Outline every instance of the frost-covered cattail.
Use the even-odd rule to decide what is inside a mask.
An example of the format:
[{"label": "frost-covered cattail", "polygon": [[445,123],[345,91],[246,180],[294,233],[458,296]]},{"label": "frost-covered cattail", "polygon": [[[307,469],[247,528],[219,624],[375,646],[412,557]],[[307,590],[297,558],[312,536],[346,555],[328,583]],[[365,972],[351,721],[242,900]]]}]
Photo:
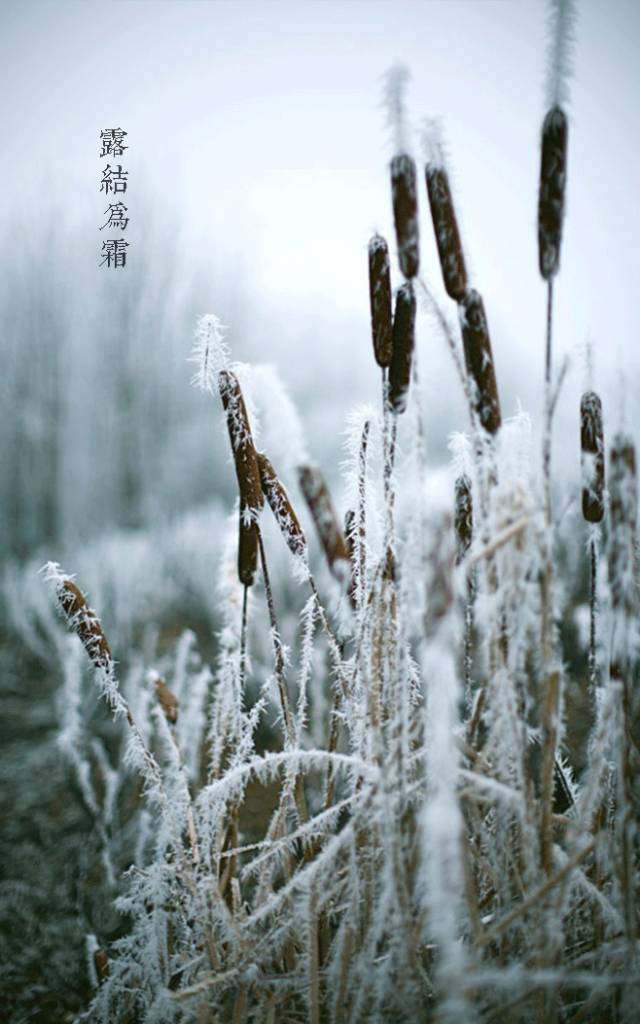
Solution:
[{"label": "frost-covered cattail", "polygon": [[154,680],[154,686],[157,699],[161,707],[167,721],[172,724],[176,723],[178,719],[179,702],[175,695],[161,677],[156,676]]},{"label": "frost-covered cattail", "polygon": [[[637,607],[636,563],[637,503],[636,455],[634,442],[626,434],[618,433],[614,439],[610,452],[609,475],[610,510],[609,577],[612,606],[615,616],[622,614],[629,618],[634,617]],[[619,638],[628,643],[631,637]]]},{"label": "frost-covered cattail", "polygon": [[448,171],[445,162],[439,126],[436,122],[429,122],[425,131],[424,142],[427,160],[425,169],[426,183],[430,209],[445,287],[448,295],[455,301],[462,301],[467,289],[467,275],[464,257],[451,191]]},{"label": "frost-covered cattail", "polygon": [[410,280],[417,275],[419,268],[419,240],[417,202],[417,177],[415,161],[410,155],[403,153],[393,157],[390,167],[394,220],[398,249],[399,262],[401,271],[405,277]]},{"label": "frost-covered cattail", "polygon": [[389,367],[392,357],[392,305],[389,252],[386,240],[376,233],[370,240],[368,248],[369,283],[372,336],[375,358],[381,368]]},{"label": "frost-covered cattail", "polygon": [[408,70],[402,64],[395,64],[386,75],[385,94],[389,125],[392,129],[394,153],[390,165],[393,210],[400,268],[405,278],[410,279],[417,275],[419,267],[419,235],[417,205],[417,175],[415,161],[409,152],[405,94],[409,76]]},{"label": "frost-covered cattail", "polygon": [[51,570],[46,578],[54,580],[58,600],[68,624],[78,635],[90,660],[95,668],[111,673],[114,665],[110,649],[98,616],[89,606],[84,595],[71,578],[61,576],[56,580]]},{"label": "frost-covered cattail", "polygon": [[635,906],[637,889],[637,825],[640,801],[637,784],[638,770],[638,726],[640,706],[634,682],[638,648],[637,529],[637,494],[636,453],[633,441],[623,433],[618,433],[614,439],[610,454],[609,479],[610,511],[609,581],[613,619],[610,673],[612,688],[619,701],[617,720],[618,733],[613,742],[617,762],[616,827],[619,844],[617,863],[621,903],[630,950],[636,948],[638,924]]},{"label": "frost-covered cattail", "polygon": [[403,413],[406,409],[411,376],[412,357],[414,345],[416,306],[416,301],[412,284],[408,280],[397,291],[393,328],[393,353],[389,373],[389,402],[394,413]]},{"label": "frost-covered cattail", "polygon": [[307,544],[305,535],[285,489],[267,456],[259,451],[257,455],[262,489],[273,514],[287,544],[293,555],[298,557],[305,556],[307,549]]},{"label": "frost-covered cattail", "polygon": [[559,265],[565,202],[565,188],[567,173],[567,157],[568,123],[566,115],[560,106],[554,106],[545,116],[542,129],[538,216],[539,267],[542,277],[549,281],[558,271]]},{"label": "frost-covered cattail", "polygon": [[348,579],[350,568],[349,554],[327,486],[319,469],[311,465],[302,465],[298,470],[300,486],[313,519],[330,568],[334,576],[341,581]]},{"label": "frost-covered cattail", "polygon": [[542,125],[538,218],[539,267],[542,277],[548,281],[557,273],[559,266],[563,219],[565,207],[565,191],[567,170],[568,119],[565,111],[568,100],[568,83],[571,72],[571,56],[575,15],[573,0],[553,0],[550,4],[550,23],[547,86],[547,112]]},{"label": "frost-covered cattail", "polygon": [[456,537],[456,565],[460,563],[471,546],[473,531],[473,508],[471,482],[467,475],[463,474],[455,480],[455,498],[454,525]]},{"label": "frost-covered cattail", "polygon": [[604,496],[605,474],[602,405],[599,397],[594,391],[590,390],[583,394],[580,407],[581,425],[582,500],[582,508],[583,516],[588,523],[600,523],[604,514]]},{"label": "frost-covered cattail", "polygon": [[459,305],[459,313],[463,340],[466,368],[474,388],[474,402],[475,410],[481,425],[490,435],[495,435],[501,426],[501,413],[489,331],[482,296],[474,289],[469,289]]},{"label": "frost-covered cattail", "polygon": [[264,502],[257,457],[245,404],[237,377],[231,371],[224,369],[218,375],[218,386],[225,412],[240,494],[240,528],[238,566],[239,578],[246,587],[252,585],[257,567],[258,553],[258,518]]}]

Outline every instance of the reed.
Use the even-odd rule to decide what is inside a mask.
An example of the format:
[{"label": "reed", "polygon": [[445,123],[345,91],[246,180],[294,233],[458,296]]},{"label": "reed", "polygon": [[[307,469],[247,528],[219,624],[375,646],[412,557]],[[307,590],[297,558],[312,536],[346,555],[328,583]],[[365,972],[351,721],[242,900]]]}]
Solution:
[{"label": "reed", "polygon": [[538,236],[539,270],[544,280],[548,282],[557,274],[559,267],[565,204],[565,192],[567,172],[568,123],[566,115],[560,106],[555,105],[547,112],[542,125],[538,212]]},{"label": "reed", "polygon": [[264,453],[258,452],[257,457],[260,475],[261,487],[276,521],[291,553],[297,557],[305,557],[307,553],[307,542],[306,537],[287,493],[268,457]]},{"label": "reed", "polygon": [[389,253],[386,240],[376,233],[370,240],[368,248],[369,283],[371,323],[373,345],[375,358],[379,366],[384,369],[390,366],[392,355],[392,300]]},{"label": "reed", "polygon": [[589,549],[589,572],[590,576],[589,599],[590,618],[588,663],[589,667],[589,682],[592,700],[595,704],[598,681],[597,660],[597,587],[598,557],[597,548],[598,536],[597,525],[602,522],[604,514],[605,466],[602,406],[601,400],[595,392],[590,390],[582,395],[580,408],[581,438],[582,496],[582,513],[586,522],[590,524]]},{"label": "reed", "polygon": [[502,422],[499,398],[489,330],[482,297],[475,289],[468,290],[459,305],[459,313],[467,374],[473,386],[473,396],[474,410],[479,423],[486,433],[493,436],[499,431]]},{"label": "reed", "polygon": [[259,515],[263,505],[263,496],[257,455],[252,436],[248,415],[239,382],[235,374],[225,369],[218,374],[218,387],[225,413],[238,484],[240,501],[238,569],[239,580],[247,587],[253,584],[258,562]]},{"label": "reed", "polygon": [[580,407],[582,471],[582,514],[587,523],[596,524],[602,521],[604,513],[605,462],[602,405],[599,396],[593,391],[587,391],[582,395]]},{"label": "reed", "polygon": [[406,411],[411,380],[412,361],[415,339],[415,328],[416,306],[415,294],[411,282],[406,282],[397,290],[393,328],[393,352],[389,372],[388,402],[394,414],[400,414]]},{"label": "reed", "polygon": [[349,578],[350,568],[349,552],[343,535],[327,485],[318,467],[311,465],[302,465],[297,472],[300,486],[316,528],[318,536],[331,571],[338,581],[343,582]]},{"label": "reed", "polygon": [[419,266],[419,238],[416,164],[414,160],[408,153],[400,153],[392,158],[390,168],[393,212],[400,269],[405,279],[410,280],[418,274]]},{"label": "reed", "polygon": [[428,199],[445,289],[450,298],[458,302],[463,301],[468,287],[467,271],[451,192],[448,173],[445,167],[432,163],[428,163],[425,170]]}]

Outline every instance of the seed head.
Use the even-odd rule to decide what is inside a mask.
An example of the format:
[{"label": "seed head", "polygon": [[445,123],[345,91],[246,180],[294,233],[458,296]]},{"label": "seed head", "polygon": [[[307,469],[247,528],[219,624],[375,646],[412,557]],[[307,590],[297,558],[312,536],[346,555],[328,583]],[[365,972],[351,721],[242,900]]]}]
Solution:
[{"label": "seed head", "polygon": [[494,436],[501,425],[501,414],[489,332],[482,297],[476,290],[470,289],[465,295],[459,306],[459,311],[467,373],[473,386],[475,410],[483,429]]},{"label": "seed head", "polygon": [[392,308],[389,253],[386,241],[382,236],[376,234],[370,240],[368,249],[371,322],[374,353],[377,362],[382,368],[390,366],[392,354]]},{"label": "seed head", "polygon": [[334,507],[326,484],[319,469],[310,465],[303,465],[298,469],[300,486],[313,519],[330,568],[334,576],[342,582],[349,578],[350,562],[348,549],[338,522]]},{"label": "seed head", "polygon": [[410,384],[415,331],[416,300],[411,282],[407,281],[397,291],[393,328],[393,351],[389,374],[389,402],[394,413],[399,414],[406,410],[408,393]]},{"label": "seed head", "polygon": [[602,520],[604,513],[604,501],[605,469],[602,407],[600,397],[594,391],[587,391],[582,395],[580,408],[581,426],[582,500],[583,517],[590,523],[597,523]]},{"label": "seed head", "polygon": [[448,295],[456,301],[461,301],[464,297],[467,287],[467,276],[464,258],[447,171],[443,166],[426,164],[426,182],[431,214],[445,287]]},{"label": "seed head", "polygon": [[298,557],[307,555],[307,543],[305,535],[285,489],[278,477],[268,457],[263,453],[257,454],[262,489],[273,514],[287,544],[293,555]]},{"label": "seed head", "polygon": [[417,203],[417,180],[415,160],[405,152],[393,157],[390,167],[391,177],[393,210],[400,268],[405,278],[410,279],[417,275],[419,267],[419,237]]},{"label": "seed head", "polygon": [[264,502],[257,457],[245,404],[237,377],[230,370],[222,370],[218,375],[218,386],[225,412],[238,483],[240,500],[238,572],[240,580],[246,587],[252,585],[257,567],[258,555],[258,518]]},{"label": "seed head", "polygon": [[538,217],[539,267],[542,278],[549,281],[559,270],[560,253],[565,202],[565,189],[567,173],[567,158],[568,124],[566,115],[560,106],[554,106],[548,112],[544,120],[542,130]]}]

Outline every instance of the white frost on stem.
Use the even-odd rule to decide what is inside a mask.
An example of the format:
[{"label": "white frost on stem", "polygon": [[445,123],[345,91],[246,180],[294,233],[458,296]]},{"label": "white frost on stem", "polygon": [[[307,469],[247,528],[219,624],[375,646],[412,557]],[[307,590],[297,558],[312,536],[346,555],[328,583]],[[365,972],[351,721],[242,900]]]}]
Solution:
[{"label": "white frost on stem", "polygon": [[569,101],[569,83],[573,70],[573,56],[577,15],[574,0],[549,0],[549,38],[546,89],[546,98],[547,110],[556,106],[565,107]]}]

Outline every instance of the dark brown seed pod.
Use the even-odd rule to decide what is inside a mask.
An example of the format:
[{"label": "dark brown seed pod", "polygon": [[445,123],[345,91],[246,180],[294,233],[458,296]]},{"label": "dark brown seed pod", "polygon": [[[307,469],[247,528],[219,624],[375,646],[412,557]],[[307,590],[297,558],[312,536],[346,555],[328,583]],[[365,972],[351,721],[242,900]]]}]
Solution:
[{"label": "dark brown seed pod", "polygon": [[73,581],[65,578],[61,583],[57,590],[58,599],[70,627],[75,630],[81,641],[90,660],[96,668],[108,671],[113,670],[113,660],[109,646],[101,624],[96,614],[89,606],[83,594]]},{"label": "dark brown seed pod", "polygon": [[598,523],[603,519],[604,511],[605,464],[602,407],[600,397],[594,391],[587,391],[582,395],[580,407],[581,427],[582,500],[582,509],[585,520],[591,523]]},{"label": "dark brown seed pod", "polygon": [[482,296],[472,288],[466,294],[459,306],[459,311],[467,373],[473,390],[475,411],[484,430],[493,436],[501,426],[501,415],[497,384],[487,321]]},{"label": "dark brown seed pod", "polygon": [[287,544],[292,554],[298,557],[306,555],[307,544],[305,535],[285,489],[278,477],[268,457],[263,453],[258,452],[257,455],[262,489],[273,514]]},{"label": "dark brown seed pod", "polygon": [[609,475],[610,509],[609,576],[612,604],[615,611],[622,611],[633,617],[637,605],[636,582],[637,491],[635,445],[627,435],[620,433],[615,436],[610,452]]},{"label": "dark brown seed pod", "polygon": [[257,457],[245,404],[237,377],[231,371],[223,370],[218,375],[219,390],[225,412],[238,483],[240,499],[238,571],[240,580],[246,586],[252,585],[257,568],[258,556],[258,517],[264,503]]},{"label": "dark brown seed pod", "polygon": [[382,368],[389,367],[392,355],[392,306],[389,253],[386,240],[377,234],[371,238],[368,248],[370,302],[372,335],[375,359]]},{"label": "dark brown seed pod", "polygon": [[472,544],[473,528],[473,509],[471,479],[464,473],[455,480],[455,496],[454,525],[456,537],[456,564],[460,564]]},{"label": "dark brown seed pod", "polygon": [[109,978],[110,974],[110,964],[108,955],[103,948],[96,948],[93,953],[93,960],[99,984],[101,984]]},{"label": "dark brown seed pod", "polygon": [[568,122],[565,112],[558,106],[553,106],[545,117],[542,129],[538,219],[539,267],[543,279],[550,280],[557,272],[559,267],[563,220],[564,214],[567,167]]},{"label": "dark brown seed pod", "polygon": [[253,511],[241,505],[239,517],[238,568],[238,576],[241,583],[245,586],[252,586],[254,582],[258,564],[259,548],[259,529],[257,521],[253,517]]},{"label": "dark brown seed pod", "polygon": [[428,164],[425,173],[429,203],[445,288],[449,296],[456,301],[462,300],[467,289],[467,275],[463,252],[446,168]]},{"label": "dark brown seed pod", "polygon": [[348,549],[338,522],[334,507],[326,484],[319,469],[315,466],[303,465],[298,470],[300,486],[314,522],[331,571],[335,577],[341,581],[348,579],[350,570],[350,562]]},{"label": "dark brown seed pod", "polygon": [[179,704],[178,700],[162,678],[157,677],[154,682],[156,696],[161,707],[168,722],[172,724],[176,723],[178,718]]},{"label": "dark brown seed pod", "polygon": [[397,291],[393,328],[393,353],[389,373],[389,403],[395,414],[402,414],[406,409],[410,383],[415,331],[416,299],[411,282],[407,281]]},{"label": "dark brown seed pod", "polygon": [[415,161],[407,154],[400,154],[393,157],[390,167],[391,171],[392,199],[400,269],[405,278],[410,279],[417,275],[419,267],[419,237],[417,203],[417,178]]}]

